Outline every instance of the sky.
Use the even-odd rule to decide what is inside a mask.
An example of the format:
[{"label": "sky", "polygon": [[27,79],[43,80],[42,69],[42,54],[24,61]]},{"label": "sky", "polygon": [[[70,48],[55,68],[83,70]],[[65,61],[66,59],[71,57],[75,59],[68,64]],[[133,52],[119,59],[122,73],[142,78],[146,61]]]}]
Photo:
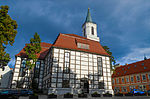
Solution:
[{"label": "sky", "polygon": [[53,43],[58,35],[59,33],[63,33],[74,34],[82,36],[82,25],[85,21],[87,13],[88,8],[90,8],[90,12],[93,20],[98,26],[98,36],[100,37],[100,41],[101,45],[104,45],[109,47],[112,54],[115,58],[116,62],[122,65],[127,63],[129,64],[134,62],[139,61],[144,59],[144,53],[148,59],[150,56],[150,0],[0,0],[0,5],[8,5],[10,8],[8,13],[12,19],[17,21],[18,27],[18,32],[15,39],[15,42],[12,47],[8,45],[6,51],[10,54],[11,60],[8,65],[12,68],[15,64],[15,55],[24,47],[26,43],[28,43],[33,36],[36,31],[40,35],[42,42]]}]

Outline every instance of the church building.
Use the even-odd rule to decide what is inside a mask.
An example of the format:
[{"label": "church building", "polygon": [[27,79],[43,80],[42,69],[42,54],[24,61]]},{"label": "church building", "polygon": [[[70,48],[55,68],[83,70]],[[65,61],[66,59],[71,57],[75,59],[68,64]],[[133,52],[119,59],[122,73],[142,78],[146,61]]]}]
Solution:
[{"label": "church building", "polygon": [[[86,19],[83,25],[82,26],[83,36],[79,36],[74,34],[66,34],[60,33],[53,44],[45,43],[41,43],[42,50],[38,55],[39,60],[37,62],[35,67],[36,73],[34,73],[38,83],[38,88],[48,92],[49,95],[51,93],[60,94],[70,93],[77,94],[82,92],[87,93],[91,93],[95,92],[102,93],[107,93],[105,92],[113,93],[111,80],[110,61],[110,56],[103,48],[100,43],[100,39],[97,35],[97,24],[93,22],[88,8],[88,11]],[[22,74],[23,70],[25,67],[24,63],[27,58],[25,53],[24,48],[16,55],[16,61],[12,84],[12,88],[17,88],[18,84],[18,80],[25,79],[27,80],[23,81],[22,88],[29,88],[29,86],[30,82],[28,82],[30,78],[28,74],[30,73]]]}]

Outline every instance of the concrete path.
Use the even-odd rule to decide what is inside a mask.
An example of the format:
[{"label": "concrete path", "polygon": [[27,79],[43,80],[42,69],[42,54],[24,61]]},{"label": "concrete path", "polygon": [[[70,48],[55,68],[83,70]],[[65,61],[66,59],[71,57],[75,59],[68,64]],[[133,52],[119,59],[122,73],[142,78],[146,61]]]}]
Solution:
[{"label": "concrete path", "polygon": [[[63,98],[62,94],[61,96],[57,96],[57,98],[53,98],[54,99],[150,99],[150,96],[131,96],[117,97],[118,96],[112,97],[101,97],[95,98],[88,96],[88,98],[79,98],[76,96],[73,97],[75,98]],[[52,98],[48,98],[47,95],[39,95],[38,99],[52,99]],[[19,97],[19,99],[29,99],[29,96],[25,97]]]}]

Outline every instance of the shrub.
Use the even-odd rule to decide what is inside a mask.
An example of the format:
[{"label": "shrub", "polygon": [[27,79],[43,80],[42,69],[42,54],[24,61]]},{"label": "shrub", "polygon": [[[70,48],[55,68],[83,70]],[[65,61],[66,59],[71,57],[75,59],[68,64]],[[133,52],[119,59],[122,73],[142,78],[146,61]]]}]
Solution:
[{"label": "shrub", "polygon": [[81,93],[83,94],[78,94],[78,97],[81,98],[87,98],[87,94],[85,94]]},{"label": "shrub", "polygon": [[112,97],[112,93],[111,95],[108,91],[107,93],[103,94],[103,97]]},{"label": "shrub", "polygon": [[58,96],[53,93],[52,93],[48,95],[48,98],[58,98],[56,97]]},{"label": "shrub", "polygon": [[73,98],[73,94],[69,93],[65,93],[67,94],[64,94],[64,98]]},{"label": "shrub", "polygon": [[90,95],[93,97],[100,97],[101,95],[96,92],[95,92]]}]

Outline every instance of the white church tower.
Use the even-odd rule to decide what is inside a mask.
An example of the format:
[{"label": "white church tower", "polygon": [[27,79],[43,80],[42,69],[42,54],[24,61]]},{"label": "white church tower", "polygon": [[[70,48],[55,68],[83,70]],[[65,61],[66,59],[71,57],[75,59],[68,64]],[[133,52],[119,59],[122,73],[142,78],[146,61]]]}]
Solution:
[{"label": "white church tower", "polygon": [[100,40],[98,36],[97,35],[97,24],[92,21],[91,15],[88,7],[88,11],[87,16],[85,22],[82,26],[83,36],[89,39],[100,42]]}]

